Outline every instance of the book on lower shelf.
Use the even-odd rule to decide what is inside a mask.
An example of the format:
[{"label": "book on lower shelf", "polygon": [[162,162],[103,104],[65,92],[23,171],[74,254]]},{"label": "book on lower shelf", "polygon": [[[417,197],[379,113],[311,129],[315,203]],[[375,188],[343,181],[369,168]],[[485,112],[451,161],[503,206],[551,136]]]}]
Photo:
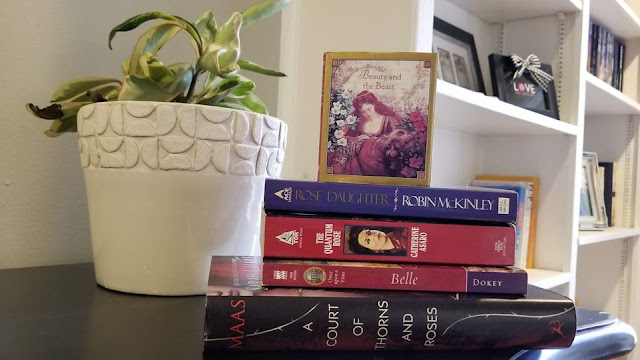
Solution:
[{"label": "book on lower shelf", "polygon": [[607,217],[608,226],[610,227],[615,226],[614,218],[615,218],[614,206],[615,192],[616,185],[615,180],[615,162],[598,162],[601,187],[603,190],[603,194],[605,210]]},{"label": "book on lower shelf", "polygon": [[534,259],[537,228],[537,217],[540,188],[540,182],[538,177],[533,176],[491,175],[478,175],[471,185],[512,190],[518,192],[518,218],[516,224],[517,233],[516,246],[516,260],[515,265],[522,268],[530,268],[534,267]]},{"label": "book on lower shelf", "polygon": [[257,257],[212,257],[206,301],[204,343],[205,354],[225,350],[377,350],[418,350],[526,348],[550,348],[570,346],[576,333],[576,309],[571,300],[559,294],[529,285],[525,295],[503,295],[371,290],[333,290],[271,287],[261,287],[261,259]]}]

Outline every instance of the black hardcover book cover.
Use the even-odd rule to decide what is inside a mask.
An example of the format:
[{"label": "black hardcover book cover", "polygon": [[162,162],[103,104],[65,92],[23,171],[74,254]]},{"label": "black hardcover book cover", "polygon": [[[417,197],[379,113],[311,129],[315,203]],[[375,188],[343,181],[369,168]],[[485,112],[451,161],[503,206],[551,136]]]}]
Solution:
[{"label": "black hardcover book cover", "polygon": [[589,69],[591,74],[597,75],[597,62],[599,50],[598,52],[598,46],[600,26],[597,24],[592,24],[592,30],[593,32],[591,36],[592,45],[590,54]]},{"label": "black hardcover book cover", "polygon": [[615,195],[613,187],[614,166],[614,162],[599,162],[598,164],[601,169],[599,170],[603,171],[602,177],[603,181],[602,185],[603,187],[603,195],[606,214],[607,216],[608,226],[613,226],[613,212],[612,214],[613,199]]},{"label": "black hardcover book cover", "polygon": [[205,353],[227,350],[358,350],[462,350],[516,348],[550,348],[570,346],[576,334],[576,312],[573,302],[564,296],[530,285],[525,296],[494,296],[447,293],[343,290],[337,291],[314,289],[261,288],[260,257],[213,257],[206,306],[204,349]]}]

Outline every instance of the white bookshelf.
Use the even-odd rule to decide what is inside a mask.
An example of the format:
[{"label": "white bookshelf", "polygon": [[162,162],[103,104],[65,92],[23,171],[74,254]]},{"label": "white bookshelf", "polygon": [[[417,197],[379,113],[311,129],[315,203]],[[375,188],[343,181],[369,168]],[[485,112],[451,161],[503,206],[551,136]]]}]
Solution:
[{"label": "white bookshelf", "polygon": [[582,1],[578,0],[547,0],[529,1],[479,0],[451,0],[451,2],[473,15],[488,23],[495,23],[503,21],[511,21],[521,19],[551,15],[555,15],[559,12],[575,12],[582,9]]},{"label": "white bookshelf", "polygon": [[454,115],[436,119],[435,126],[443,128],[477,134],[506,135],[568,135],[575,136],[578,132],[577,126],[564,122],[506,103],[493,96],[487,96],[481,93],[465,89],[438,79],[436,101],[437,105],[436,112]]},{"label": "white bookshelf", "polygon": [[610,241],[622,240],[627,238],[634,237],[640,235],[640,228],[613,227],[598,231],[580,231],[579,236],[579,245],[581,246],[603,242]]},{"label": "white bookshelf", "polygon": [[595,76],[585,71],[586,83],[586,91],[585,112],[587,116],[596,116],[603,115],[607,116],[618,115],[640,115],[640,104],[636,101],[610,85],[599,79]]},{"label": "white bookshelf", "polygon": [[[290,76],[280,84],[279,117],[294,120],[289,124],[293,140],[289,145],[283,177],[313,180],[317,173],[317,137],[311,129],[319,129],[322,55],[324,51],[431,51],[432,19],[436,16],[474,35],[487,96],[438,80],[435,108],[435,132],[432,157],[432,185],[439,186],[468,184],[478,174],[528,175],[540,177],[540,193],[534,267],[528,270],[530,283],[562,293],[578,301],[580,305],[606,311],[622,318],[640,331],[640,312],[630,306],[640,302],[640,265],[638,239],[640,235],[640,215],[637,186],[640,105],[638,101],[640,69],[640,23],[634,10],[622,0],[414,0],[407,1],[379,0],[365,7],[343,0],[325,0],[321,2],[294,2],[283,18],[283,44],[298,44],[292,56],[290,51],[280,53],[283,63],[291,65]],[[492,96],[487,56],[495,52],[526,54],[534,53],[553,67],[560,108],[560,121],[503,102]],[[600,161],[614,161],[616,180],[614,206],[616,227],[599,232],[580,232],[578,228],[582,154],[584,150],[597,152]],[[586,72],[590,14],[626,40],[627,52],[623,92],[616,90]],[[383,17],[392,7],[396,18],[382,28],[370,25],[369,19]],[[325,26],[328,16],[335,23],[342,26]]]},{"label": "white bookshelf", "polygon": [[640,37],[640,18],[626,1],[622,0],[590,0],[591,12],[591,16],[594,21],[606,27],[617,36],[626,39],[631,39]]},{"label": "white bookshelf", "polygon": [[572,274],[569,272],[563,272],[540,269],[527,269],[529,283],[539,287],[547,289],[551,289],[563,285],[568,284],[572,278]]}]

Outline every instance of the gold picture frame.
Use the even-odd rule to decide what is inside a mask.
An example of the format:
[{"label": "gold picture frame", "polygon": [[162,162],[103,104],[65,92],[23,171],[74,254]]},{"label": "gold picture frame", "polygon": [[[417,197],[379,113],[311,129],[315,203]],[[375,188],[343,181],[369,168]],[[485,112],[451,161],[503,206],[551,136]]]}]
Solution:
[{"label": "gold picture frame", "polygon": [[327,52],[324,57],[321,139],[319,161],[319,182],[365,183],[426,186],[430,185],[432,142],[437,71],[437,54],[410,52]]}]

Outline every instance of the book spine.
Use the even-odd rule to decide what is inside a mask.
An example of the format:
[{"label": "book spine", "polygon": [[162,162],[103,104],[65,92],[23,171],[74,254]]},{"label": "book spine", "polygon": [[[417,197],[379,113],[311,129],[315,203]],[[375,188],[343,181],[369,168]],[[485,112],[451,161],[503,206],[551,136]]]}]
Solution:
[{"label": "book spine", "polygon": [[227,350],[245,350],[249,351],[276,350],[408,350],[492,349],[516,347],[529,348],[569,347],[572,342],[576,331],[575,307],[568,301],[520,301],[506,298],[489,301],[452,297],[440,298],[419,298],[408,296],[347,297],[207,296],[204,348],[205,353]]},{"label": "book spine", "polygon": [[615,43],[615,39],[613,33],[608,33],[607,66],[607,83],[613,86],[613,73],[614,67]]},{"label": "book spine", "polygon": [[598,47],[599,41],[600,26],[596,24],[593,24],[592,46],[591,49],[590,69],[590,73],[597,77],[598,55],[599,51]]},{"label": "book spine", "polygon": [[590,21],[589,26],[588,45],[587,56],[588,54],[587,63],[587,71],[591,73],[592,71],[592,66],[591,62],[592,56],[593,36],[593,32],[594,26],[593,22]]},{"label": "book spine", "polygon": [[358,266],[332,263],[314,262],[291,262],[265,259],[263,266],[262,282],[266,286],[371,289],[456,292],[471,293],[524,294],[527,290],[527,275],[525,271],[497,268],[475,268],[468,269],[462,266],[415,265],[393,266],[371,266],[367,263],[363,263]]},{"label": "book spine", "polygon": [[618,87],[620,91],[623,91],[624,68],[624,64],[625,64],[624,60],[625,54],[625,46],[622,42],[620,45],[620,50],[619,48],[620,53],[619,57],[620,61],[618,66],[619,68],[619,83]]},{"label": "book spine", "polygon": [[264,257],[271,258],[304,259],[412,263],[428,263],[511,266],[514,264],[515,244],[515,228],[510,226],[451,224],[366,220],[353,218],[345,219],[322,218],[314,216],[296,217],[266,215],[265,222]]},{"label": "book spine", "polygon": [[376,216],[430,218],[437,219],[515,222],[517,213],[517,194],[510,192],[486,191],[463,189],[449,189],[420,187],[305,182],[267,179],[265,185],[264,209],[271,210],[317,213],[341,213]]},{"label": "book spine", "polygon": [[614,39],[613,46],[613,67],[612,82],[612,86],[617,90],[621,90],[619,89],[618,88],[618,65],[620,62],[620,53],[618,44],[619,44],[617,39]]}]

